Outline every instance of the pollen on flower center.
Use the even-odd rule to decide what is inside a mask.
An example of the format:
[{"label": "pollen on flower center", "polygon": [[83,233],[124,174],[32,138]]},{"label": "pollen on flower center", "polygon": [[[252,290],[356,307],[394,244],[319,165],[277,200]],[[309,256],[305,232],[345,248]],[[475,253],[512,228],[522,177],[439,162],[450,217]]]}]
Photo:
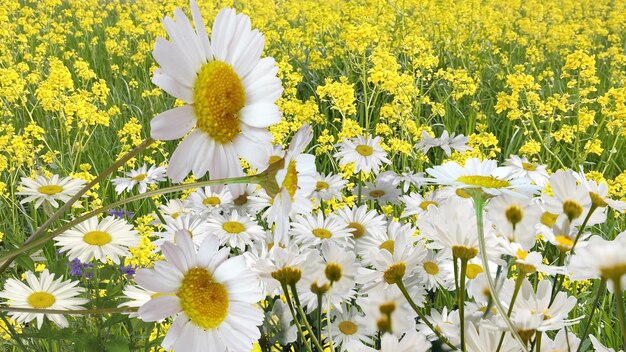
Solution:
[{"label": "pollen on flower center", "polygon": [[424,265],[424,270],[430,275],[437,275],[439,271],[439,268],[437,264],[433,262],[429,261],[425,261],[423,267]]},{"label": "pollen on flower center", "polygon": [[361,145],[356,146],[355,150],[361,155],[364,156],[371,156],[373,153],[373,148],[367,145],[365,145],[361,144]]},{"label": "pollen on flower center", "polygon": [[351,234],[352,232],[354,238],[357,239],[361,238],[365,233],[365,228],[362,224],[355,222],[350,222],[347,227],[351,230]]},{"label": "pollen on flower center", "polygon": [[111,237],[107,232],[101,231],[96,231],[91,231],[84,234],[83,238],[84,242],[85,242],[91,245],[102,246],[107,244],[111,242]]},{"label": "pollen on flower center", "polygon": [[47,195],[54,195],[63,191],[63,187],[56,185],[46,185],[38,188],[38,192]]},{"label": "pollen on flower center", "polygon": [[338,326],[340,331],[345,335],[351,335],[355,334],[358,330],[358,326],[354,323],[350,321],[343,321],[338,324]]},{"label": "pollen on flower center", "polygon": [[297,190],[298,181],[298,177],[296,167],[296,160],[291,160],[287,168],[285,177],[283,181],[282,185],[288,192],[288,193],[293,201],[295,194]]},{"label": "pollen on flower center", "polygon": [[383,190],[376,189],[369,192],[369,195],[374,198],[378,198],[383,196],[385,195],[385,191]]},{"label": "pollen on flower center", "polygon": [[202,202],[202,204],[206,206],[214,206],[214,207],[222,203],[219,197],[212,196],[205,198]]},{"label": "pollen on flower center", "polygon": [[502,188],[510,186],[509,182],[505,180],[496,179],[495,177],[491,176],[474,175],[468,176],[470,175],[465,175],[457,178],[456,182],[460,182],[468,185],[489,188]]},{"label": "pollen on flower center", "polygon": [[54,296],[48,292],[38,291],[40,292],[35,292],[30,295],[27,300],[29,305],[34,308],[38,308],[40,309],[44,308],[48,308],[54,304],[56,300]]},{"label": "pollen on flower center", "polygon": [[522,168],[527,171],[535,171],[537,167],[534,164],[530,163],[523,162],[522,164]]},{"label": "pollen on flower center", "polygon": [[177,293],[182,309],[194,324],[204,329],[212,329],[218,327],[226,318],[228,312],[229,302],[228,293],[224,285],[213,281],[213,277],[209,271],[203,268],[193,268],[188,271],[183,278],[182,283]]},{"label": "pollen on flower center", "polygon": [[240,122],[238,113],[245,105],[245,92],[241,80],[229,64],[219,61],[210,61],[201,68],[193,87],[193,102],[194,110],[197,120],[197,127],[219,143],[224,144],[232,142],[240,132]]},{"label": "pollen on flower center", "polygon": [[384,249],[391,253],[392,254],[394,254],[394,248],[395,244],[394,240],[387,240],[380,244],[379,249]]},{"label": "pollen on flower center", "polygon": [[482,266],[472,263],[467,264],[466,275],[469,279],[474,279],[478,276],[477,275],[483,272],[483,270]]},{"label": "pollen on flower center", "polygon": [[562,247],[568,249],[572,247],[573,245],[573,239],[572,239],[569,237],[561,235],[557,235],[556,237],[555,235],[555,241]]},{"label": "pollen on flower center", "polygon": [[332,236],[331,232],[323,228],[317,228],[312,230],[313,235],[319,238],[326,239],[331,238]]},{"label": "pollen on flower center", "polygon": [[339,264],[332,262],[326,264],[325,271],[325,275],[328,280],[332,282],[336,282],[340,280],[342,276],[342,268]]},{"label": "pollen on flower center", "polygon": [[566,214],[570,221],[575,219],[581,216],[583,212],[583,207],[577,202],[570,200],[566,200],[563,204],[563,212]]},{"label": "pollen on flower center", "polygon": [[512,205],[506,209],[505,214],[506,217],[509,222],[510,223],[514,226],[520,222],[523,218],[523,213],[522,209],[518,206],[516,205]]},{"label": "pollen on flower center", "polygon": [[229,222],[225,222],[222,226],[224,230],[225,231],[232,234],[237,234],[242,232],[246,229],[242,223],[234,221],[227,221]]},{"label": "pollen on flower center", "polygon": [[425,201],[421,203],[420,202],[419,206],[422,210],[426,211],[429,205],[433,205],[438,206],[438,203],[437,203],[433,201]]},{"label": "pollen on flower center", "polygon": [[147,176],[147,174],[143,173],[141,174],[139,174],[131,178],[131,180],[139,182],[144,180]]},{"label": "pollen on flower center", "polygon": [[317,181],[315,191],[319,191],[324,190],[329,188],[329,184],[325,182],[321,181]]}]

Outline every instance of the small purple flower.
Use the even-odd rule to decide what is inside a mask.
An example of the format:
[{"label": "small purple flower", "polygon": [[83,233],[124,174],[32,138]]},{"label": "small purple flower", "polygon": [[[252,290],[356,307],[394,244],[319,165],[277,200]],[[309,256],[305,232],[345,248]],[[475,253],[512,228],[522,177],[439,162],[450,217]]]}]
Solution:
[{"label": "small purple flower", "polygon": [[119,209],[121,210],[112,209],[108,211],[109,215],[115,216],[119,218],[124,218],[125,216],[129,218],[130,219],[132,219],[134,215],[134,212],[128,211],[125,210],[125,208]]},{"label": "small purple flower", "polygon": [[82,276],[83,274],[83,265],[77,258],[66,264],[70,267],[70,275],[73,276]]},{"label": "small purple flower", "polygon": [[122,266],[121,265],[120,270],[123,274],[130,275],[134,275],[136,270],[136,267],[132,265],[128,265],[126,266]]}]

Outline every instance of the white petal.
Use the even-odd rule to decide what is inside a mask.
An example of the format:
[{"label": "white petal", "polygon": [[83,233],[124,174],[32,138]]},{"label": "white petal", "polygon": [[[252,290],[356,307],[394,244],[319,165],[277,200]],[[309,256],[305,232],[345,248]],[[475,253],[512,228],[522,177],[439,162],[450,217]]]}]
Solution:
[{"label": "white petal", "polygon": [[158,140],[172,140],[181,138],[195,126],[197,120],[192,105],[185,105],[183,106],[168,110],[158,115],[151,120],[151,137]]},{"label": "white petal", "polygon": [[173,315],[181,311],[182,308],[180,306],[178,297],[172,296],[157,296],[147,302],[139,308],[138,313],[140,315],[141,319],[148,322],[153,321],[157,321]]},{"label": "white petal", "polygon": [[194,154],[193,146],[198,138],[203,138],[201,130],[196,130],[187,136],[178,146],[172,155],[167,171],[168,177],[175,183],[181,182],[188,174],[191,168],[190,165],[190,159],[193,158]]},{"label": "white petal", "polygon": [[277,105],[265,103],[258,103],[260,104],[249,105],[240,110],[239,115],[242,122],[252,127],[265,128],[269,127],[281,121],[282,116]]},{"label": "white petal", "polygon": [[193,94],[192,89],[186,86],[179,83],[179,82],[168,75],[160,72],[162,70],[159,70],[153,73],[152,83],[158,86],[169,94],[179,99],[188,103],[193,103]]}]

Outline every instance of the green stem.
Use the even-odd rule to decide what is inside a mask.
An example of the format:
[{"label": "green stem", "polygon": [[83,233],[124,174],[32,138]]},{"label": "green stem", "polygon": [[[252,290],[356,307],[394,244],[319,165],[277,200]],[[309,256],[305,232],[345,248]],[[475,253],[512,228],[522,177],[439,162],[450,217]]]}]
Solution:
[{"label": "green stem", "polygon": [[59,234],[86,220],[109,210],[134,201],[164,194],[176,192],[192,188],[218,184],[255,183],[259,181],[262,174],[257,175],[211,180],[173,186],[160,189],[133,196],[104,206],[79,217],[47,235],[39,238],[29,243],[25,243],[19,248],[8,252],[0,257],[0,262],[4,262],[0,269],[0,274],[4,271],[15,257],[42,245]]},{"label": "green stem", "polygon": [[319,352],[325,352],[321,345],[319,341],[316,337],[307,319],[306,313],[304,312],[297,293],[297,289],[295,283],[290,285],[296,304],[296,308],[301,318],[303,324],[307,330],[310,337]]},{"label": "green stem", "polygon": [[600,300],[603,295],[605,289],[606,283],[606,279],[601,279],[592,307],[588,320],[583,333],[580,337],[581,340],[579,346],[575,352],[578,352],[582,346],[585,339],[588,335],[587,334],[592,323],[593,317]]},{"label": "green stem", "polygon": [[[538,331],[536,333],[535,346],[535,350],[536,352],[540,352],[541,350],[542,336],[542,332]],[[567,336],[567,332],[566,330],[566,334]]]},{"label": "green stem", "polygon": [[478,236],[480,251],[480,255],[485,275],[487,279],[489,287],[491,298],[496,308],[496,311],[501,315],[512,335],[519,344],[522,350],[523,351],[528,352],[527,347],[515,329],[509,318],[504,312],[505,311],[501,303],[498,298],[493,279],[490,272],[488,263],[485,240],[483,217],[483,210],[486,202],[485,195],[474,195],[473,197],[477,223]]},{"label": "green stem", "polygon": [[357,206],[360,206],[362,203],[362,173],[364,172],[360,171],[359,170],[358,177],[358,189],[357,202]]},{"label": "green stem", "polygon": [[122,313],[126,313],[135,312],[139,309],[136,307],[127,307],[105,308],[92,309],[74,310],[50,309],[25,308],[11,307],[1,307],[0,311],[9,312],[19,312],[34,313],[57,314],[87,315],[103,314]]},{"label": "green stem", "polygon": [[618,316],[623,337],[624,346],[626,346],[626,318],[624,310],[621,282],[621,277],[616,277],[618,278],[613,279],[614,288],[616,305],[617,305]]},{"label": "green stem", "polygon": [[413,300],[410,296],[406,288],[401,280],[398,280],[396,283],[399,289],[407,300],[410,305],[423,322],[436,334],[439,339],[454,351],[458,351],[458,348],[449,342],[447,338],[443,335],[439,329],[434,326],[431,322],[427,320],[425,315],[421,312]]},{"label": "green stem", "polygon": [[[519,293],[520,289],[525,277],[525,273],[521,271],[519,271],[518,276],[515,282],[514,290],[507,313],[507,317],[510,317],[513,310],[514,304]],[[502,346],[503,341],[505,336],[505,332],[504,331],[501,335],[498,346],[496,352],[499,352]]]},{"label": "green stem", "polygon": [[461,350],[464,352],[466,351],[465,336],[465,327],[464,323],[465,319],[464,312],[465,287],[466,280],[465,279],[467,267],[468,259],[464,258],[461,258],[461,262],[460,279],[459,277],[460,285],[460,289],[458,292],[458,302],[460,322],[460,330]]},{"label": "green stem", "polygon": [[305,339],[303,331],[301,326],[297,318],[297,314],[293,306],[293,303],[289,294],[287,284],[281,281],[280,283],[286,298],[287,303],[293,318],[298,332],[299,337],[302,342],[305,346],[308,352],[312,352],[311,348],[309,344]]},{"label": "green stem", "polygon": [[316,336],[319,342],[320,340],[321,342],[321,330],[322,322],[321,324],[322,318],[322,309],[323,311],[322,304],[322,294],[318,292],[317,297],[317,306],[318,308],[316,320],[316,328],[317,332]]},{"label": "green stem", "polygon": [[6,327],[10,333],[11,337],[15,340],[20,349],[26,352],[28,352],[28,350],[20,337],[17,332],[6,317],[4,315],[0,315],[0,317],[4,323]]},{"label": "green stem", "polygon": [[592,203],[591,207],[585,218],[582,223],[576,236],[571,249],[570,250],[570,254],[574,254],[574,250],[583,232],[583,231],[591,216],[597,208],[598,206],[594,203]]}]

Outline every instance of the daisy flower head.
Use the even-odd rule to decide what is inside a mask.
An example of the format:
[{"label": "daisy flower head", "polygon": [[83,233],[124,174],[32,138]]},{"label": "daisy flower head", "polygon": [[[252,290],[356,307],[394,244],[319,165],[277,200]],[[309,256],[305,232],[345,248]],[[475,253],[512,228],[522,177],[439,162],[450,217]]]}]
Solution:
[{"label": "daisy flower head", "polygon": [[136,185],[138,188],[138,192],[141,194],[146,193],[148,185],[157,183],[165,180],[165,175],[166,169],[163,167],[157,167],[153,165],[148,169],[144,163],[140,168],[126,172],[126,177],[122,177],[113,179],[112,182],[115,186],[115,191],[119,194],[125,191],[131,191]]},{"label": "daisy flower head", "polygon": [[383,214],[379,214],[374,210],[368,210],[366,205],[358,206],[353,206],[352,208],[344,207],[337,211],[337,215],[346,225],[352,234],[351,238],[354,242],[356,251],[360,250],[362,240],[369,237],[375,237],[380,238],[384,237],[387,222]]},{"label": "daisy flower head", "polygon": [[503,168],[498,166],[496,160],[486,160],[482,161],[477,158],[467,159],[464,166],[452,161],[427,169],[426,172],[432,176],[435,183],[442,185],[448,185],[455,189],[480,189],[485,193],[491,196],[495,196],[503,193],[518,196],[527,196],[536,192],[539,188],[539,186],[531,184],[528,178],[511,175],[509,171]]},{"label": "daisy flower head", "polygon": [[[458,310],[450,311],[450,313],[445,305],[440,313],[435,309],[431,309],[430,314],[426,319],[432,323],[433,327],[445,336],[451,343],[456,344],[459,342],[460,334],[459,335],[460,322]],[[417,330],[426,336],[429,341],[435,341],[439,339],[436,333],[426,324],[421,320],[417,325]]]},{"label": "daisy flower head", "polygon": [[191,0],[191,10],[194,27],[180,8],[174,10],[174,19],[167,17],[162,22],[171,41],[158,37],[152,55],[160,66],[153,74],[152,82],[186,104],[159,114],[151,122],[151,137],[158,140],[172,140],[181,138],[191,131],[178,146],[172,155],[167,172],[173,182],[181,182],[191,170],[196,178],[200,178],[208,171],[213,179],[244,175],[239,158],[254,159],[260,145],[269,144],[273,138],[266,128],[279,122],[282,116],[275,102],[282,93],[281,81],[276,75],[278,70],[272,57],[260,58],[264,45],[264,36],[256,29],[252,29],[249,17],[226,7],[218,13],[212,27],[210,40],[202,17],[195,0]]},{"label": "daisy flower head", "polygon": [[[145,289],[141,287],[134,285],[128,285],[124,287],[123,293],[124,295],[122,298],[128,299],[128,301],[122,303],[117,307],[134,307],[138,308],[145,304],[151,299],[156,296],[160,295],[160,293]],[[134,318],[139,317],[139,314],[136,312],[131,312],[129,315],[130,318]]]},{"label": "daisy flower head", "polygon": [[401,292],[395,284],[384,289],[379,289],[369,292],[367,296],[362,296],[357,299],[356,303],[361,308],[365,315],[365,323],[369,329],[383,333],[391,333],[398,337],[407,332],[415,329],[415,319],[416,315]]},{"label": "daisy flower head", "polygon": [[143,321],[151,322],[174,316],[174,320],[161,345],[167,350],[196,351],[208,350],[215,351],[251,351],[253,343],[261,337],[258,327],[263,322],[263,312],[255,306],[262,297],[258,280],[247,267],[243,256],[229,257],[229,248],[220,249],[218,239],[209,236],[197,251],[189,235],[182,233],[177,238],[176,244],[168,242],[163,245],[163,253],[166,260],[157,262],[153,269],[139,269],[135,277],[137,284],[145,289],[160,293],[139,308],[138,313]]},{"label": "daisy flower head", "polygon": [[105,264],[108,258],[115,264],[120,264],[120,257],[129,256],[130,254],[128,248],[138,246],[140,239],[136,230],[123,219],[117,219],[111,215],[98,221],[97,217],[93,217],[55,237],[55,245],[60,247],[59,252],[66,252],[70,260],[77,259],[84,263],[88,262],[94,258]]},{"label": "daisy flower head", "polygon": [[315,258],[315,252],[307,250],[300,250],[296,245],[292,243],[283,248],[277,245],[272,246],[269,252],[263,254],[253,260],[249,260],[249,266],[252,271],[256,273],[261,281],[265,286],[268,295],[273,295],[283,282],[287,284],[296,284],[302,278],[303,268],[311,255]]},{"label": "daisy flower head", "polygon": [[380,136],[372,138],[370,134],[366,136],[359,136],[349,139],[344,138],[342,142],[335,146],[340,150],[333,156],[340,160],[338,165],[344,166],[350,163],[354,163],[354,173],[364,172],[367,173],[373,172],[378,175],[381,164],[389,164],[390,160],[386,158],[386,153],[380,145]]},{"label": "daisy flower head", "polygon": [[[550,176],[550,186],[554,195],[543,194],[541,198],[544,209],[549,212],[558,215],[565,214],[572,225],[578,225],[582,223],[589,213],[593,205],[591,196],[586,184],[579,183],[574,173],[570,170],[559,170]],[[587,225],[593,225],[601,223],[606,220],[606,213],[603,211],[594,211],[587,221]]]},{"label": "daisy flower head", "polygon": [[[7,279],[4,286],[4,290],[0,293],[0,297],[7,300],[3,303],[11,307],[21,308],[74,310],[85,309],[81,305],[87,303],[88,299],[76,297],[86,290],[77,286],[79,282],[77,281],[64,280],[60,277],[55,279],[55,275],[48,272],[45,268],[38,278],[31,270],[25,273],[26,284],[20,281],[12,278]],[[42,327],[44,317],[48,318],[61,328],[65,328],[69,326],[68,322],[64,316],[59,314],[35,313],[31,312],[8,312],[7,314],[21,324],[26,323],[36,319],[38,328]]]},{"label": "daisy flower head", "polygon": [[610,207],[620,212],[624,212],[626,209],[626,202],[614,200],[608,197],[609,190],[607,183],[603,181],[599,183],[593,180],[587,179],[581,167],[581,171],[574,174],[577,179],[589,192],[590,197],[592,201],[592,205],[601,208]]},{"label": "daisy flower head", "polygon": [[274,243],[281,243],[286,244],[289,227],[289,219],[297,214],[309,213],[312,209],[312,204],[310,200],[310,195],[314,191],[316,183],[315,178],[315,156],[302,153],[313,137],[311,125],[304,125],[293,137],[283,159],[275,162],[282,163],[282,167],[276,172],[275,181],[277,189],[270,206],[264,214],[270,226],[275,224],[274,232],[275,236]]},{"label": "daisy flower head", "polygon": [[351,235],[351,231],[340,218],[332,214],[325,217],[322,212],[318,212],[317,215],[308,214],[304,215],[298,215],[295,220],[291,223],[293,236],[295,242],[304,247],[318,247],[320,244],[328,242],[345,247],[349,245],[348,239]]},{"label": "daisy flower head", "polygon": [[311,195],[314,201],[315,205],[319,205],[321,201],[327,201],[333,199],[342,200],[342,191],[348,182],[348,181],[343,179],[341,175],[329,174],[322,174],[316,173],[316,184],[315,189]]},{"label": "daisy flower head", "polygon": [[[173,221],[183,214],[190,212],[185,206],[183,202],[179,199],[170,199],[164,204],[159,205],[158,209],[162,216],[166,222]],[[152,214],[154,220],[150,223],[153,225],[162,224],[159,218],[156,214]]]},{"label": "daisy flower head", "polygon": [[26,197],[19,202],[23,204],[34,201],[36,210],[44,202],[49,203],[53,208],[58,208],[58,201],[66,202],[74,196],[86,184],[85,180],[69,177],[61,178],[56,174],[49,178],[38,174],[34,179],[26,178],[21,178],[19,191],[15,193]]},{"label": "daisy flower head", "polygon": [[567,331],[567,329],[561,329],[556,335],[553,341],[544,331],[542,339],[541,352],[554,352],[577,351],[581,341],[576,335],[572,333]]},{"label": "daisy flower head", "polygon": [[600,236],[596,235],[592,236],[584,246],[576,247],[576,251],[572,256],[567,267],[570,274],[570,279],[575,280],[581,280],[602,278],[607,280],[608,288],[613,292],[615,288],[614,285],[618,280],[622,289],[626,288],[626,258],[624,254],[626,250],[626,230],[618,235],[614,240],[606,240]]},{"label": "daisy flower head", "polygon": [[258,241],[265,237],[265,230],[255,222],[247,215],[243,215],[236,211],[234,211],[227,215],[213,214],[208,220],[207,230],[216,235],[219,240],[221,245],[228,245],[229,247],[238,249],[244,251],[247,245],[252,245],[254,241]]},{"label": "daisy flower head", "polygon": [[371,337],[377,332],[369,327],[364,321],[364,315],[360,313],[354,306],[344,304],[342,310],[333,310],[331,313],[331,319],[332,323],[330,327],[330,333],[333,337],[333,340],[337,346],[341,345],[341,351],[353,351],[358,349],[364,347],[366,343],[371,343]]},{"label": "daisy flower head", "polygon": [[515,352],[519,351],[519,346],[510,334],[503,334],[497,330],[486,328],[480,328],[481,324],[475,324],[471,323],[466,323],[465,330],[466,344],[467,352],[503,351],[501,352]]},{"label": "daisy flower head", "polygon": [[163,232],[153,232],[153,235],[157,237],[153,243],[159,250],[165,242],[174,242],[177,237],[177,232],[184,232],[191,238],[196,246],[199,247],[206,237],[211,234],[206,218],[202,214],[186,213],[170,221],[163,225]]},{"label": "daisy flower head", "polygon": [[428,250],[427,254],[424,259],[417,264],[415,271],[425,285],[426,289],[433,290],[440,286],[448,290],[452,290],[454,287],[454,281],[450,279],[452,273],[451,269],[449,252],[443,251],[436,252],[432,250]]},{"label": "daisy flower head", "polygon": [[223,187],[219,190],[216,189],[212,190],[211,187],[204,187],[204,189],[199,189],[190,195],[186,201],[186,207],[191,210],[201,213],[210,213],[229,208],[233,202],[233,198],[229,188]]},{"label": "daisy flower head", "polygon": [[547,170],[546,171],[547,166],[539,164],[531,163],[527,158],[514,155],[511,155],[505,162],[505,168],[510,172],[518,177],[524,177],[529,178],[533,182],[539,186],[543,186],[547,185],[549,176]]},{"label": "daisy flower head", "polygon": [[[362,191],[365,200],[370,200],[376,202],[381,205],[385,205],[389,203],[393,204],[397,204],[399,202],[400,192],[392,183],[376,180],[376,183],[368,182],[364,182],[364,187]],[[357,194],[356,190],[352,193]]]},{"label": "daisy flower head", "polygon": [[535,231],[536,224],[539,223],[542,212],[535,199],[529,198],[515,197],[507,194],[503,194],[491,199],[486,208],[486,212],[487,216],[495,226],[498,232],[510,241],[520,243],[525,250],[530,250],[534,245],[536,240]]},{"label": "daisy flower head", "polygon": [[403,218],[415,215],[419,216],[427,211],[429,206],[439,206],[439,204],[445,201],[445,198],[439,196],[438,192],[434,191],[425,193],[424,195],[413,192],[407,195],[401,196],[401,200],[404,205],[404,211],[402,215]]},{"label": "daisy flower head", "polygon": [[416,149],[421,150],[425,155],[432,147],[440,147],[448,157],[451,155],[453,149],[459,152],[469,151],[474,148],[467,146],[468,137],[464,136],[463,134],[455,135],[455,133],[449,134],[448,131],[444,130],[440,138],[433,138],[426,131],[422,131],[422,140],[416,145]]}]

